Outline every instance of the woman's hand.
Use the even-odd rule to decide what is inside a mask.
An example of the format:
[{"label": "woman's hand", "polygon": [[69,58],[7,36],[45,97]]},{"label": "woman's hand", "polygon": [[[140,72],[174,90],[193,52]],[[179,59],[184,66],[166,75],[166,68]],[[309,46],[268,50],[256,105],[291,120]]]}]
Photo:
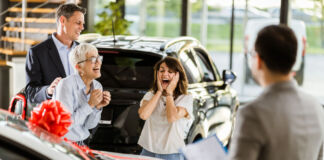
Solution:
[{"label": "woman's hand", "polygon": [[110,103],[111,99],[111,96],[109,91],[103,91],[102,93],[103,97],[101,102],[96,106],[97,109],[101,109],[101,108],[106,106]]},{"label": "woman's hand", "polygon": [[176,72],[176,74],[172,79],[170,83],[166,89],[166,93],[170,95],[172,95],[174,91],[177,86],[179,79],[179,72]]},{"label": "woman's hand", "polygon": [[161,91],[161,94],[163,90],[160,77],[158,72],[157,77],[157,83],[158,91]]},{"label": "woman's hand", "polygon": [[88,104],[92,107],[94,107],[98,105],[103,99],[103,94],[101,90],[99,89],[95,89],[93,90],[92,90],[90,94],[90,98],[88,102]]}]

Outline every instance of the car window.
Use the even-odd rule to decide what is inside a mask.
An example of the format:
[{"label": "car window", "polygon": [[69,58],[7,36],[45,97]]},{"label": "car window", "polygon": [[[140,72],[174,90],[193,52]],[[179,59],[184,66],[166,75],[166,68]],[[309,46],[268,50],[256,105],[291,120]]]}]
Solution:
[{"label": "car window", "polygon": [[194,57],[193,53],[189,50],[182,51],[179,55],[180,60],[186,72],[188,79],[189,83],[197,83],[201,82],[202,78],[202,77],[198,68],[198,66],[194,58]]},{"label": "car window", "polygon": [[103,86],[105,88],[131,88],[146,89],[150,88],[153,81],[153,74],[154,76],[153,70],[154,64],[162,58],[158,57],[152,56],[145,54],[143,54],[132,51],[126,52],[128,51],[116,52],[110,53],[106,51],[100,51],[99,49],[99,53],[104,56],[101,71],[101,76],[98,80]]},{"label": "car window", "polygon": [[203,76],[202,81],[207,82],[216,81],[214,73],[211,65],[209,60],[203,55],[204,54],[198,51],[195,51],[197,56],[196,57],[197,61],[199,64],[201,68],[202,74]]}]

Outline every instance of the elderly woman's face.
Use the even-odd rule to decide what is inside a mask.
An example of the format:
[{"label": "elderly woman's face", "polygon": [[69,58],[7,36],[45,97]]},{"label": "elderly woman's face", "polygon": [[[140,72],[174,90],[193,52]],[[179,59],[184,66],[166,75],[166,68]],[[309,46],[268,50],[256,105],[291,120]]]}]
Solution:
[{"label": "elderly woman's face", "polygon": [[83,76],[84,76],[90,79],[95,79],[100,77],[101,75],[100,70],[102,62],[102,59],[101,59],[96,51],[94,51],[86,54],[86,60],[81,68],[82,72],[83,72]]}]

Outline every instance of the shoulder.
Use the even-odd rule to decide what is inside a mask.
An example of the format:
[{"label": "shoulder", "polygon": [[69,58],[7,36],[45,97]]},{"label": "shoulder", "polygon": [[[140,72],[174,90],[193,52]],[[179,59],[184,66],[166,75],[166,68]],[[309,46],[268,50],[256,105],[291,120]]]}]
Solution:
[{"label": "shoulder", "polygon": [[52,38],[49,37],[48,39],[32,47],[31,47],[29,52],[35,53],[34,54],[38,52],[43,54],[44,50],[48,50],[49,48],[49,44],[50,46],[53,42],[54,43],[52,39]]},{"label": "shoulder", "polygon": [[60,80],[59,84],[63,85],[64,84],[68,84],[70,86],[74,85],[75,84],[76,84],[75,76],[74,75],[70,75]]}]

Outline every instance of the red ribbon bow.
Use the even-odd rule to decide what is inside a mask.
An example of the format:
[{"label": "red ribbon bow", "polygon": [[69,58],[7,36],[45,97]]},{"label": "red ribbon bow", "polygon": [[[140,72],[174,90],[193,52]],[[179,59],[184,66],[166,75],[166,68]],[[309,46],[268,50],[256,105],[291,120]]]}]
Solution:
[{"label": "red ribbon bow", "polygon": [[70,119],[71,115],[63,106],[59,101],[48,100],[43,102],[39,105],[40,106],[34,108],[31,114],[31,118],[29,119],[29,123],[33,124],[42,128],[53,134],[54,134],[60,137],[64,136],[68,131],[68,128],[71,124],[72,123]]}]

